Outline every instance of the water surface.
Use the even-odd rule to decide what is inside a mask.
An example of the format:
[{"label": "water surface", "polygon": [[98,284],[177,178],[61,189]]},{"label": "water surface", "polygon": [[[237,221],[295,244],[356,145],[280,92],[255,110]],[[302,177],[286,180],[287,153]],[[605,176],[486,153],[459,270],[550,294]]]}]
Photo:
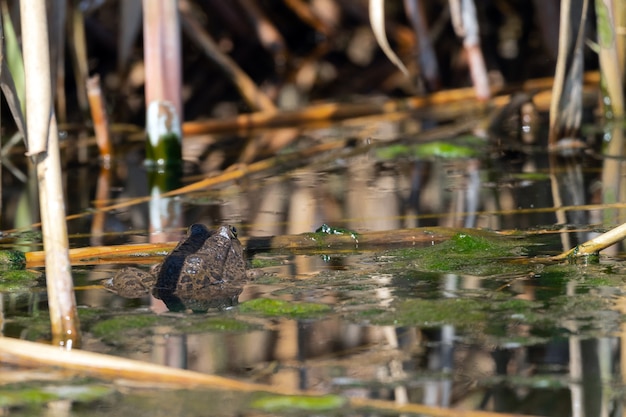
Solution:
[{"label": "water surface", "polygon": [[[602,160],[591,151],[551,159],[541,145],[481,141],[476,138],[453,138],[459,146],[475,151],[468,154],[421,153],[410,145],[420,138],[418,120],[404,118],[388,121],[361,119],[323,128],[300,129],[278,166],[206,189],[167,199],[160,198],[97,215],[89,214],[69,222],[73,246],[177,240],[190,223],[235,224],[245,238],[312,232],[324,223],[360,232],[388,231],[390,243],[373,247],[360,246],[357,236],[351,244],[299,252],[283,247],[247,253],[248,262],[265,273],[245,287],[236,307],[199,314],[171,313],[155,298],[127,300],[106,291],[98,285],[123,265],[113,264],[75,266],[74,273],[86,349],[282,387],[453,408],[551,416],[619,415],[623,402],[622,360],[624,272],[620,247],[591,264],[555,264],[542,259],[586,240],[612,224],[602,224],[603,215],[617,209],[596,205]],[[249,409],[249,398],[237,393],[185,392],[116,386],[88,412],[92,415],[131,412],[135,415],[203,415],[208,400],[214,415],[235,415]],[[67,175],[68,211],[74,213],[148,194],[149,175],[134,154],[115,162],[108,174],[87,167],[69,168]],[[4,335],[36,340],[49,338],[44,285],[3,292]],[[392,240],[397,229],[440,226],[522,232],[515,237],[487,236],[484,247],[450,246],[434,253],[436,241],[414,245]],[[212,174],[231,157],[210,150],[221,138],[189,140],[197,159],[189,161],[181,186]],[[15,210],[28,200],[28,188],[15,187],[5,200],[5,229],[28,220],[28,210]],[[352,137],[345,145],[303,161],[289,157],[289,152]],[[283,309],[273,310],[258,301],[283,301]],[[388,153],[384,142],[409,146]],[[86,414],[85,406],[74,404],[70,415]],[[25,237],[29,250],[37,249],[37,238]],[[364,144],[377,145],[362,153],[353,151]],[[281,135],[285,131],[269,131],[258,135]],[[368,414],[357,409],[350,414]]]}]

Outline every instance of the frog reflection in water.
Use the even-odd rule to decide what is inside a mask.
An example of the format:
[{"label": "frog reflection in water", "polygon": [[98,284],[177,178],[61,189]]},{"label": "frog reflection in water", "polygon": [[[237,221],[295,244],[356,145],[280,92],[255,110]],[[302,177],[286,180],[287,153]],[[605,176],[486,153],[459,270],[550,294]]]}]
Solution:
[{"label": "frog reflection in water", "polygon": [[136,298],[146,295],[151,291],[155,297],[163,300],[170,310],[205,310],[212,307],[224,307],[236,304],[239,295],[246,280],[246,269],[242,246],[237,238],[236,228],[229,226],[221,226],[217,231],[212,231],[202,224],[192,224],[186,235],[166,258],[149,272],[131,267],[122,269],[110,280],[104,283],[105,287],[123,297]]}]

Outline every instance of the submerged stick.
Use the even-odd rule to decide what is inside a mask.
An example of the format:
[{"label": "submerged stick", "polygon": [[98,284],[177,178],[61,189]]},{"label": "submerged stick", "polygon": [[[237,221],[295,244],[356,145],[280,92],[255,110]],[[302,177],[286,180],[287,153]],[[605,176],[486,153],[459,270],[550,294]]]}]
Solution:
[{"label": "submerged stick", "polygon": [[625,239],[626,237],[626,223],[614,228],[607,232],[577,246],[561,254],[554,257],[553,259],[558,260],[566,259],[572,257],[582,257],[592,255],[597,255],[600,251],[609,247]]}]

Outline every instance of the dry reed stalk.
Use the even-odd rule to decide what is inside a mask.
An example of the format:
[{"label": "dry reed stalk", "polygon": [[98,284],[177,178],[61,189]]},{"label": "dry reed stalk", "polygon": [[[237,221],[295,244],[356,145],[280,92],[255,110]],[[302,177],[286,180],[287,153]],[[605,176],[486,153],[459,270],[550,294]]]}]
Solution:
[{"label": "dry reed stalk", "polygon": [[[260,128],[290,126],[335,121],[351,118],[398,112],[427,112],[429,117],[448,117],[452,110],[458,113],[480,110],[475,101],[476,95],[474,88],[462,88],[451,90],[441,91],[422,97],[415,97],[387,100],[383,102],[348,103],[329,103],[317,104],[294,111],[270,112],[258,112],[239,115],[228,119],[201,121],[191,121],[183,124],[183,132],[184,136],[233,131],[244,131]],[[540,90],[551,90],[554,82],[552,77],[529,80],[514,89],[530,92],[535,92]],[[593,86],[591,94],[597,91],[597,86],[599,79],[599,72],[589,72],[585,74],[584,81],[586,85]],[[495,102],[508,100],[508,96],[504,97],[494,97]],[[500,89],[494,88],[492,94],[498,93]],[[549,91],[541,96],[550,95]],[[544,100],[541,107],[545,108]]]},{"label": "dry reed stalk", "polygon": [[145,84],[146,116],[146,129],[148,137],[146,148],[146,162],[155,164],[159,166],[179,166],[182,162],[182,146],[181,121],[183,116],[181,91],[182,81],[180,31],[180,23],[178,9],[178,2],[174,0],[143,0],[144,24],[144,57],[146,77]]},{"label": "dry reed stalk", "polygon": [[464,42],[467,55],[471,78],[473,82],[477,100],[485,101],[490,98],[489,80],[483,55],[479,44],[470,44]]},{"label": "dry reed stalk", "polygon": [[51,0],[48,7],[50,46],[51,72],[52,91],[55,93],[56,109],[56,118],[63,123],[67,121],[67,110],[65,84],[65,55],[66,33],[66,23],[68,2],[63,0]]},{"label": "dry reed stalk", "polygon": [[[619,55],[620,51],[617,50],[618,40],[617,42],[618,35],[616,32],[616,21],[613,12],[613,0],[595,1],[598,30],[598,40],[600,67],[603,78],[610,101],[611,117],[621,121],[624,116],[624,98],[622,77],[624,70],[620,65]],[[613,154],[609,153],[612,156],[622,156],[621,152]]]},{"label": "dry reed stalk", "polygon": [[[562,0],[560,10],[559,46],[549,118],[549,147],[554,147],[557,141],[565,137],[576,137],[579,129],[582,115],[582,99],[581,95],[584,71],[583,54],[588,0]],[[571,25],[577,23],[577,28]]]},{"label": "dry reed stalk", "polygon": [[[175,246],[176,242],[168,243],[154,243],[138,244],[103,246],[94,246],[70,249],[69,254],[72,265],[86,265],[117,262],[148,263],[155,263]],[[27,268],[40,267],[44,261],[45,257],[45,251],[35,251],[25,253],[26,258]]]},{"label": "dry reed stalk", "polygon": [[[278,395],[304,395],[313,396],[327,393],[284,388],[265,384],[245,382],[229,378],[180,369],[102,354],[83,351],[60,351],[55,348],[31,342],[4,337],[0,337],[0,360],[4,363],[26,366],[53,366],[77,372],[84,375],[112,380],[140,381],[156,387],[170,387],[205,388],[243,392],[263,392]],[[513,417],[518,415],[485,411],[465,410],[437,407],[418,404],[402,404],[391,401],[352,397],[347,397],[346,401],[350,407],[392,411],[396,413],[410,413],[441,417]]]},{"label": "dry reed stalk", "polygon": [[[624,69],[620,66],[616,27],[616,21],[613,12],[613,0],[599,0],[595,2],[598,31],[598,52],[602,76],[605,87],[604,94],[608,96],[609,105],[603,99],[605,118],[618,121],[611,130],[610,139],[603,153],[608,157],[604,161],[602,173],[602,202],[607,203],[612,203],[620,201],[624,201],[626,193],[625,189],[626,185],[622,178],[625,167],[622,158],[624,154],[624,136],[623,129],[620,125],[624,118],[624,97],[622,80]],[[604,212],[604,220],[605,224],[615,224],[619,214],[615,212]]]},{"label": "dry reed stalk", "polygon": [[103,206],[109,195],[111,174],[110,170],[111,154],[111,137],[109,131],[109,124],[101,88],[100,87],[100,77],[96,75],[87,80],[87,94],[96,137],[96,144],[100,153],[101,162],[100,171],[98,175],[98,181],[96,185],[96,193],[94,205],[96,209],[91,224],[91,244],[96,245],[101,244],[106,216],[106,212],[97,210]]},{"label": "dry reed stalk", "polygon": [[626,71],[626,41],[624,38],[624,29],[626,26],[626,0],[614,0],[612,3],[612,11],[615,21],[615,28],[618,35],[616,38],[618,57],[618,64],[622,71]]},{"label": "dry reed stalk", "polygon": [[39,190],[45,260],[49,310],[54,344],[69,349],[80,344],[79,326],[68,252],[68,242],[63,189],[61,182],[61,169],[56,122],[52,108],[50,72],[50,63],[45,3],[37,0],[25,0],[20,2],[26,88],[26,97],[28,141],[28,153],[36,165]]},{"label": "dry reed stalk", "polygon": [[458,37],[463,39],[463,45],[467,54],[468,64],[476,95],[477,98],[482,101],[489,99],[491,95],[485,63],[480,44],[479,28],[474,0],[449,0],[452,21],[455,32]]},{"label": "dry reed stalk", "polygon": [[[608,145],[604,151],[607,156],[603,161],[601,177],[602,203],[609,204],[619,202],[624,200],[624,194],[623,190],[625,183],[623,179],[624,161],[622,156],[624,149],[624,135],[623,128],[620,123],[615,123],[607,129],[605,137],[610,137]],[[608,210],[603,213],[603,222],[608,225],[612,225],[616,224],[620,221],[620,213],[624,214],[624,210]]]},{"label": "dry reed stalk", "polygon": [[96,141],[100,156],[104,165],[108,165],[111,157],[111,143],[110,139],[108,119],[102,94],[100,83],[100,77],[96,75],[87,80],[86,86],[90,109],[95,133]]},{"label": "dry reed stalk", "polygon": [[119,13],[120,18],[117,48],[117,72],[121,79],[124,79],[130,65],[134,45],[141,26],[142,0],[124,0],[119,3]]},{"label": "dry reed stalk", "polygon": [[71,31],[70,38],[70,42],[68,42],[68,46],[72,61],[73,68],[76,81],[76,95],[79,107],[81,111],[86,113],[89,107],[86,87],[86,83],[89,76],[87,49],[87,43],[85,31],[85,22],[83,13],[80,7],[71,7],[71,21],[69,26]]},{"label": "dry reed stalk", "polygon": [[441,84],[439,73],[439,66],[429,31],[427,19],[425,13],[425,2],[418,0],[404,0],[404,4],[405,12],[417,37],[418,46],[416,52],[420,76],[424,81],[427,91],[435,91],[439,89]]},{"label": "dry reed stalk", "polygon": [[146,108],[152,101],[167,100],[172,104],[177,114],[182,118],[181,73],[180,26],[177,0],[143,0],[144,20],[144,53],[146,77]]}]

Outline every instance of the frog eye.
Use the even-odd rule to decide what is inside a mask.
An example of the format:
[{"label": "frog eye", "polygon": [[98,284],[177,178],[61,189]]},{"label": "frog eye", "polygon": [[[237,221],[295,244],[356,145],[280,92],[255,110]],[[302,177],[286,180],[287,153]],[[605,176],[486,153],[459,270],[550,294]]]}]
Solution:
[{"label": "frog eye", "polygon": [[232,226],[229,226],[230,230],[230,231],[235,238],[237,238],[238,233],[236,227]]}]

